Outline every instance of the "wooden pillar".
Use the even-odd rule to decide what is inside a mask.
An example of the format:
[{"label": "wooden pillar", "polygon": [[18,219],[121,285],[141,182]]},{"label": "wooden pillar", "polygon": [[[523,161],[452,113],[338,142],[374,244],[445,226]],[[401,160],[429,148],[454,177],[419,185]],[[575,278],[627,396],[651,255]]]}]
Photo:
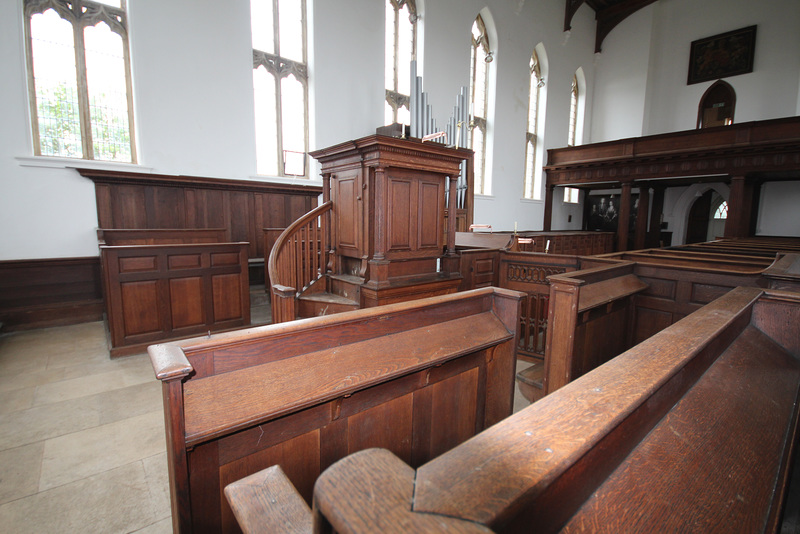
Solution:
[{"label": "wooden pillar", "polygon": [[647,222],[649,203],[649,185],[643,183],[639,188],[638,208],[636,216],[635,236],[634,239],[635,249],[642,249],[646,247]]},{"label": "wooden pillar", "polygon": [[625,182],[621,184],[622,190],[620,197],[620,203],[617,230],[617,251],[624,251],[628,250],[629,222],[631,211],[631,191],[632,187],[630,182]]},{"label": "wooden pillar", "polygon": [[662,217],[665,191],[665,186],[655,186],[653,189],[653,202],[652,209],[650,213],[650,218],[649,229],[647,234],[646,247],[651,248],[660,247],[661,215]]},{"label": "wooden pillar", "polygon": [[449,176],[449,189],[448,196],[449,200],[448,211],[447,252],[446,251],[447,256],[455,256],[455,241],[457,222],[457,186],[458,176]]},{"label": "wooden pillar", "polygon": [[553,206],[553,196],[555,188],[554,184],[546,183],[545,198],[544,214],[543,227],[543,231],[550,231],[551,229],[552,216]]},{"label": "wooden pillar", "polygon": [[751,221],[754,210],[753,203],[754,197],[752,184],[748,182],[745,176],[731,176],[730,195],[728,201],[728,214],[725,226],[724,237],[728,238],[749,237],[751,229]]}]

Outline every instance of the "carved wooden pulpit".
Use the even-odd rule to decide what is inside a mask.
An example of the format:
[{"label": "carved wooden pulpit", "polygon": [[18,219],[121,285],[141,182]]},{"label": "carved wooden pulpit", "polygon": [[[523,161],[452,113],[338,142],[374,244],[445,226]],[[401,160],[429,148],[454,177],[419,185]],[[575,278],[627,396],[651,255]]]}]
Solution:
[{"label": "carved wooden pulpit", "polygon": [[333,200],[331,233],[333,273],[356,276],[364,279],[361,289],[361,307],[367,307],[455,292],[460,280],[455,252],[455,216],[446,220],[446,196],[456,199],[456,183],[462,161],[471,161],[472,150],[450,148],[435,143],[373,135],[310,153],[322,166],[324,201]]}]

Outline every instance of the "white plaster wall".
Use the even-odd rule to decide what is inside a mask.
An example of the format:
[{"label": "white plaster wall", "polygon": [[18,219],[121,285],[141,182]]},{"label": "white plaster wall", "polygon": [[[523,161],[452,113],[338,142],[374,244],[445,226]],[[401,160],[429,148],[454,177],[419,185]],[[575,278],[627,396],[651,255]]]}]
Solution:
[{"label": "white plaster wall", "polygon": [[[578,67],[582,67],[590,80],[593,72],[594,13],[587,7],[582,7],[573,19],[573,30],[568,37],[563,31],[563,3],[559,1],[519,2],[462,0],[455,9],[452,2],[426,2],[423,16],[425,39],[423,82],[439,125],[450,116],[460,87],[469,84],[469,64],[470,28],[477,14],[488,6],[490,33],[495,39],[492,44],[495,55],[492,64],[494,106],[489,118],[491,157],[487,161],[491,184],[491,194],[476,197],[474,222],[491,224],[495,230],[512,230],[516,224],[519,229],[542,229],[544,201],[522,200],[523,191],[526,119],[529,79],[529,59],[536,45],[542,43],[546,50],[549,68],[546,81],[546,108],[541,111],[540,120],[545,122],[544,149],[566,145],[569,108],[569,91],[572,77]],[[587,123],[590,117],[588,100],[585,116]]]},{"label": "white plaster wall", "polygon": [[233,0],[226,2],[224,11],[213,0],[137,0],[130,3],[131,50],[140,163],[164,173],[227,178],[246,178],[255,174],[255,154],[252,77],[252,49],[248,0]]},{"label": "white plaster wall", "polygon": [[800,236],[800,192],[800,182],[796,181],[791,182],[768,182],[763,184],[760,197],[759,216],[756,231],[756,235],[777,236]]},{"label": "white plaster wall", "polygon": [[596,58],[593,116],[591,138],[593,143],[639,136],[643,134],[647,80],[649,70],[650,42],[655,7],[651,5],[633,14],[617,26],[605,39],[602,45],[602,51]]},{"label": "white plaster wall", "polygon": [[[523,200],[524,142],[529,56],[539,42],[547,52],[546,105],[539,119],[544,121],[544,150],[566,145],[570,82],[577,68],[583,68],[587,86],[582,143],[634,135],[693,128],[698,100],[708,85],[685,86],[690,41],[750,24],[759,24],[755,73],[728,79],[738,93],[736,122],[791,115],[800,111],[800,13],[795,0],[774,0],[758,5],[742,0],[662,0],[627,19],[606,38],[601,56],[594,56],[594,12],[585,5],[576,12],[570,34],[563,33],[564,0],[441,0],[423,2],[424,47],[421,58],[425,86],[440,125],[450,116],[459,88],[469,82],[469,31],[476,14],[485,8],[496,36],[490,170],[492,194],[476,198],[475,220],[501,230],[542,228],[544,201]],[[256,179],[249,13],[248,0],[230,0],[223,10],[212,0],[138,0],[130,3],[131,47],[139,168],[149,172],[245,179]],[[32,155],[22,29],[21,0],[0,1],[0,214],[0,260],[97,255],[94,184],[63,164],[49,167],[38,166]],[[311,149],[320,148],[373,133],[383,122],[383,2],[372,0],[311,0],[310,64]],[[553,205],[553,229],[580,228],[582,207],[563,204],[558,190]],[[799,186],[795,183],[774,187],[769,183],[761,200],[792,198],[797,206]],[[772,208],[759,225],[763,233],[773,233],[782,224]],[[73,166],[91,166],[92,162],[72,161]]]},{"label": "white plaster wall", "polygon": [[32,155],[22,23],[21,1],[0,2],[0,117],[4,117],[0,124],[0,230],[0,260],[52,257],[75,257],[96,255],[96,212],[93,183],[82,178],[74,170],[20,166],[16,157]]},{"label": "white plaster wall", "polygon": [[690,129],[696,127],[697,107],[700,99],[713,81],[686,85],[691,41],[752,25],[758,25],[755,52],[754,69],[752,73],[726,78],[737,93],[735,119],[737,123],[790,116],[798,112],[798,82],[800,78],[800,36],[800,11],[797,0],[770,0],[766,2],[752,2],[748,0],[662,0],[653,5],[656,29],[653,33],[652,64],[648,86],[646,128],[645,135]]},{"label": "white plaster wall", "polygon": [[316,148],[322,148],[375,133],[375,129],[383,124],[384,118],[384,3],[371,0],[312,0],[315,24],[314,33],[314,64],[312,68],[315,99],[316,128],[315,132]]}]

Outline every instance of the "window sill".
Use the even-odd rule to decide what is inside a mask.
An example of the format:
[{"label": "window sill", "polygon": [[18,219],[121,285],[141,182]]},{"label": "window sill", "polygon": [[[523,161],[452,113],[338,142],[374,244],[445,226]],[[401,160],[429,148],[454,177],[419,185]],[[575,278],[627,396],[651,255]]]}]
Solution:
[{"label": "window sill", "polygon": [[152,168],[142,166],[138,164],[91,160],[72,158],[41,156],[20,156],[15,158],[19,165],[25,167],[54,168],[80,168],[121,171],[152,173]]}]

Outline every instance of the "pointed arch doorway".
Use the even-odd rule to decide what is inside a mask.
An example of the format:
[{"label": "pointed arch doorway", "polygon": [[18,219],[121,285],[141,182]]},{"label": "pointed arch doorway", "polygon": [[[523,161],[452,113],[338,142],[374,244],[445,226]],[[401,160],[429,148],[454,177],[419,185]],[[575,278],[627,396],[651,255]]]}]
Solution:
[{"label": "pointed arch doorway", "polygon": [[[710,189],[701,195],[697,196],[688,213],[685,244],[703,242],[713,240],[724,235],[724,229],[726,220],[727,206],[725,199],[716,191]],[[725,203],[724,210],[720,207]]]}]

